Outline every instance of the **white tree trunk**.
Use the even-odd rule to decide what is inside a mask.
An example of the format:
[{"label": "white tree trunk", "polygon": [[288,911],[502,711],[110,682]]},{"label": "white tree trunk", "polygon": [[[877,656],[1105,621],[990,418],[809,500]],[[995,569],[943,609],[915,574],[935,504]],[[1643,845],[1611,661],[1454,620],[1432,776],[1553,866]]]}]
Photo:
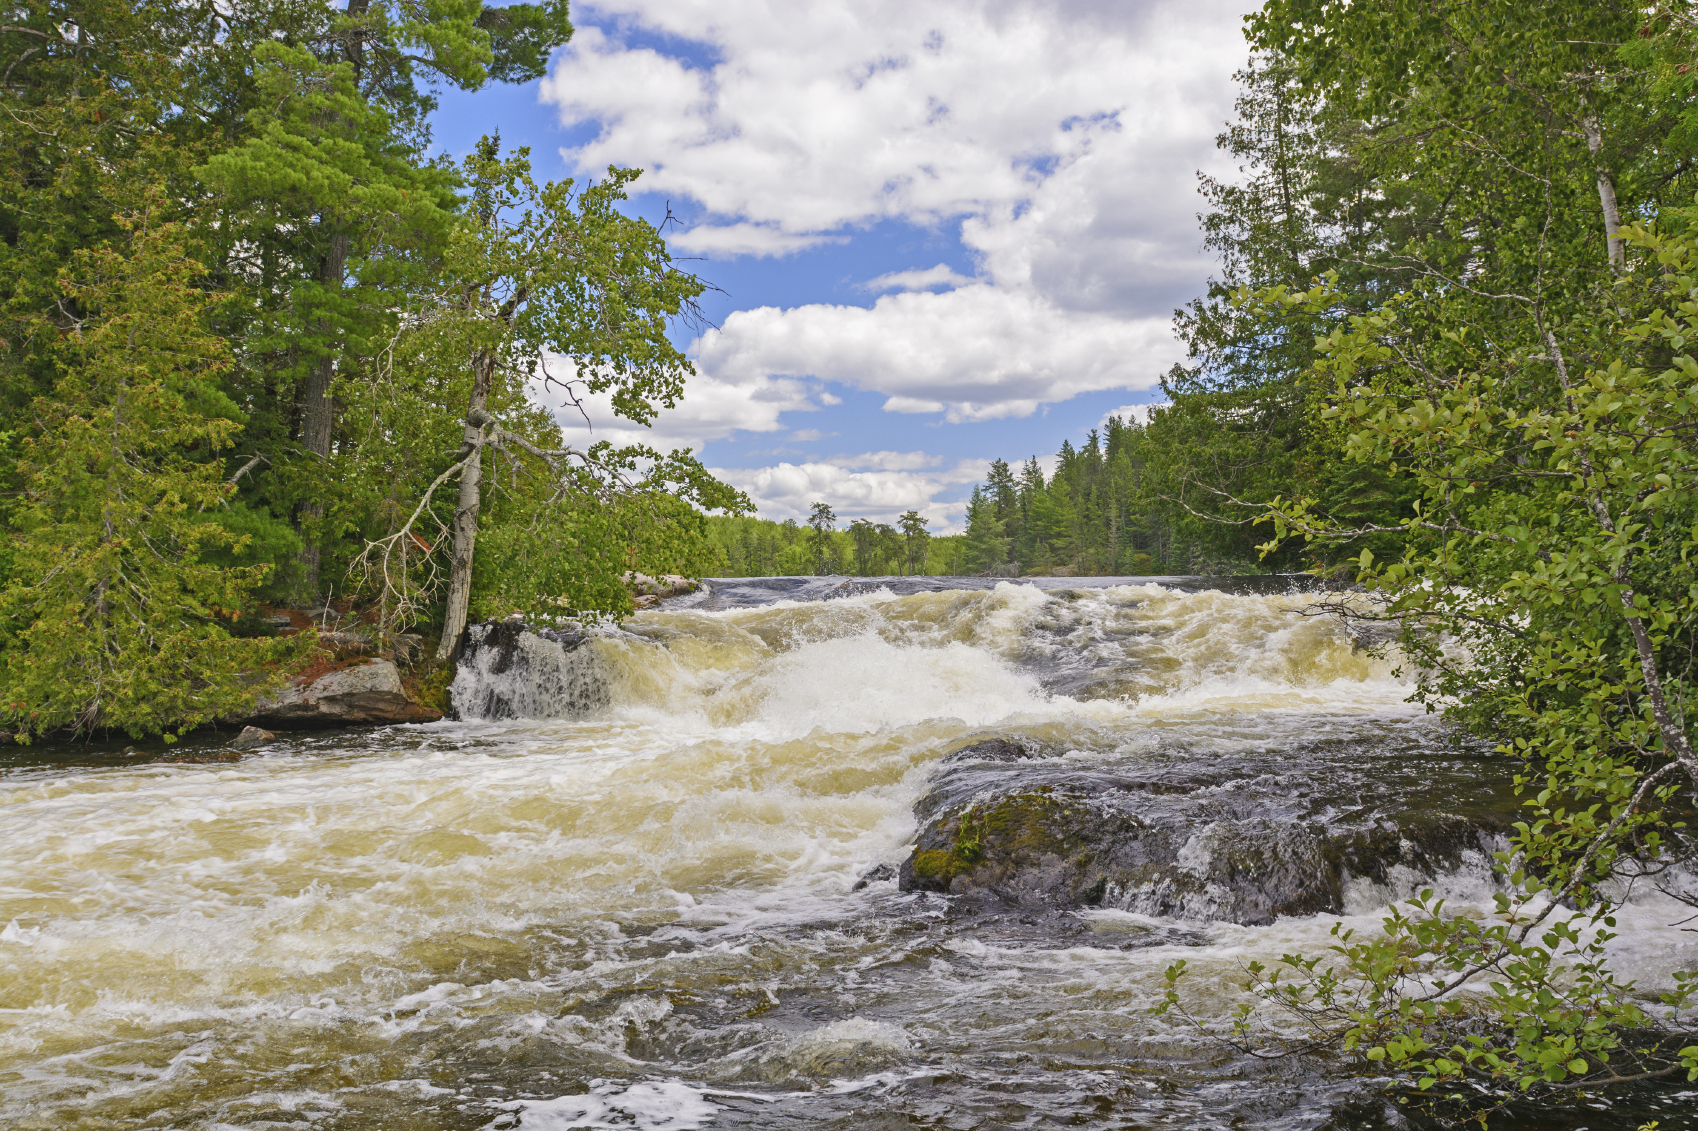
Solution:
[{"label": "white tree trunk", "polygon": [[[1602,207],[1608,250],[1608,257],[1611,268],[1619,272],[1625,268],[1625,242],[1619,237],[1620,221],[1619,207],[1613,180],[1607,171],[1600,164],[1596,175],[1598,191]],[[1601,128],[1596,117],[1589,114],[1582,120],[1589,151],[1595,159],[1599,156],[1602,146]]]},{"label": "white tree trunk", "polygon": [[495,359],[491,354],[480,352],[474,360],[474,381],[464,431],[465,468],[461,471],[459,498],[452,527],[452,558],[443,629],[437,656],[443,662],[458,657],[467,625],[472,571],[481,502],[482,453],[485,426],[492,422],[485,408],[492,383]]}]

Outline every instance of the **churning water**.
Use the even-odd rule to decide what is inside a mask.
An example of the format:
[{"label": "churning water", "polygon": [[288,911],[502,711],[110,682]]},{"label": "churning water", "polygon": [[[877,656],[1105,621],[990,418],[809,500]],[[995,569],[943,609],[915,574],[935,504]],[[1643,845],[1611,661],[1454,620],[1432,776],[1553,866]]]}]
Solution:
[{"label": "churning water", "polygon": [[[1321,914],[1245,916],[1203,899],[1164,918],[1128,892],[1089,909],[1058,911],[856,881],[907,856],[919,826],[913,807],[950,773],[946,756],[980,738],[1015,738],[1043,755],[1021,772],[1162,780],[1148,815],[1187,822],[1179,866],[1205,870],[1221,829],[1333,829],[1397,821],[1397,811],[1503,815],[1509,766],[1476,746],[1448,742],[1384,661],[1361,651],[1335,620],[1302,616],[1303,596],[1176,583],[1054,582],[1070,589],[920,579],[879,583],[777,579],[715,583],[711,592],[590,636],[482,627],[452,692],[464,722],[293,736],[233,764],[184,764],[65,750],[8,755],[0,792],[0,1125],[15,1129],[886,1128],[1122,1127],[1296,1128],[1389,1126],[1377,1086],[1326,1062],[1248,1061],[1150,1009],[1170,962],[1190,961],[1192,1012],[1215,1021],[1234,1007],[1247,961],[1324,948],[1335,921],[1372,929],[1384,904],[1429,881],[1487,914],[1492,881],[1481,852],[1460,851],[1438,876],[1401,863],[1342,875],[1340,905]],[[1669,926],[1683,911],[1647,894],[1623,909],[1619,959],[1650,995],[1698,960],[1698,937]],[[1636,1113],[1583,1108],[1540,1126],[1692,1128],[1692,1096],[1671,1090],[1635,1098]]]}]

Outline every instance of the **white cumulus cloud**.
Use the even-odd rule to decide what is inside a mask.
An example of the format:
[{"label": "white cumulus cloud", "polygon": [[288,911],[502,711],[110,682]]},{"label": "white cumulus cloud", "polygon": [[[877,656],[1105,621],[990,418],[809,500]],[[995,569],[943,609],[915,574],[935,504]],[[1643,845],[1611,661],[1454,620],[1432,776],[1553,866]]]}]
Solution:
[{"label": "white cumulus cloud", "polygon": [[[1236,93],[1230,75],[1246,58],[1239,22],[1254,0],[740,0],[584,0],[574,8],[578,31],[543,83],[542,97],[587,141],[562,154],[584,176],[614,164],[644,168],[640,188],[699,205],[701,221],[668,237],[681,250],[710,257],[779,257],[854,239],[873,225],[896,221],[958,236],[969,273],[929,259],[862,281],[870,306],[814,302],[736,310],[689,346],[702,374],[653,431],[613,425],[602,404],[596,436],[694,448],[741,432],[780,433],[806,443],[832,433],[830,381],[882,397],[886,412],[940,416],[943,424],[1019,418],[1086,393],[1147,390],[1183,352],[1171,335],[1171,310],[1201,291],[1212,266],[1199,243],[1195,171],[1231,175],[1212,145]],[[931,502],[983,476],[978,462],[906,466],[847,465],[841,456],[725,473],[774,517],[803,517],[816,497],[851,515],[888,517],[908,508],[950,522],[960,505]],[[785,414],[821,411],[803,427]]]},{"label": "white cumulus cloud", "polygon": [[843,524],[858,517],[887,522],[909,509],[918,511],[936,534],[950,532],[960,525],[963,503],[934,501],[937,494],[983,480],[990,463],[984,460],[961,460],[946,468],[858,469],[833,461],[790,462],[754,469],[712,469],[714,474],[746,492],[756,504],[760,516],[779,521],[789,518],[804,521],[815,501],[828,501]]},{"label": "white cumulus cloud", "polygon": [[939,264],[931,268],[887,273],[868,281],[862,286],[869,291],[912,290],[926,290],[937,286],[956,287],[973,282],[971,278],[960,274],[945,264]]},{"label": "white cumulus cloud", "polygon": [[[808,383],[794,379],[765,377],[734,383],[700,373],[687,382],[687,395],[672,409],[661,409],[652,427],[645,427],[615,416],[610,395],[591,394],[577,388],[582,411],[556,389],[538,387],[532,391],[537,400],[551,407],[569,442],[582,445],[606,439],[618,445],[643,444],[665,451],[680,448],[699,450],[709,441],[724,438],[739,430],[770,434],[790,427],[779,420],[783,413],[816,411],[821,399]],[[551,368],[563,377],[572,371],[569,364],[555,358]],[[817,438],[826,434],[815,429],[796,433],[796,438]]]},{"label": "white cumulus cloud", "polygon": [[738,385],[765,376],[814,376],[886,395],[891,412],[943,411],[950,422],[1015,417],[1088,391],[1146,389],[1180,355],[1167,326],[1173,307],[1199,292],[1209,269],[1196,228],[1195,170],[1222,170],[1211,139],[1231,110],[1231,72],[1246,56],[1238,26],[1246,0],[1060,0],[1046,4],[984,0],[827,0],[776,6],[764,0],[601,0],[580,10],[611,28],[636,28],[704,46],[715,62],[699,67],[585,22],[544,83],[543,95],[570,125],[594,124],[597,136],[565,156],[587,174],[613,163],[644,167],[646,189],[692,198],[709,213],[702,225],[674,237],[680,247],[708,255],[780,255],[839,239],[882,219],[954,226],[981,266],[977,283],[943,266],[888,273],[867,286],[899,291],[865,307],[822,304],[737,312],[693,346],[707,373]]},{"label": "white cumulus cloud", "polygon": [[785,310],[765,307],[731,313],[721,328],[704,333],[692,347],[705,370],[721,380],[739,384],[777,375],[811,376],[891,396],[886,409],[897,412],[944,412],[950,422],[1026,416],[1042,405],[1100,389],[1146,387],[1183,354],[1173,341],[1167,317],[1128,318],[1101,312],[1070,310],[1020,289],[975,284],[940,293],[912,291],[881,296],[871,308],[815,304]]}]

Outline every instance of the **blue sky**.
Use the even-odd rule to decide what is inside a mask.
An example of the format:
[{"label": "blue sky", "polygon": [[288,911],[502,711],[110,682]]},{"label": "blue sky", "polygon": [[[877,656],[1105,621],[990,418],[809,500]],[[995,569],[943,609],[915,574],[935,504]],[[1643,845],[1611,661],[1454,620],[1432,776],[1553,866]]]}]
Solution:
[{"label": "blue sky", "polygon": [[542,80],[524,86],[443,92],[433,131],[439,148],[459,156],[495,127],[507,145],[529,145],[540,177],[596,175],[610,163],[647,169],[631,209],[657,221],[669,206],[682,225],[668,229],[674,252],[714,287],[703,306],[715,328],[676,331],[700,371],[682,403],[647,432],[612,417],[605,404],[591,404],[598,437],[695,448],[707,464],[754,496],[764,518],[798,517],[823,498],[845,519],[921,510],[936,531],[958,526],[962,501],[991,458],[1046,457],[1120,408],[1152,401],[1154,380],[1182,354],[1168,327],[1173,308],[1201,292],[1211,269],[1195,225],[1197,170],[1229,175],[1211,141],[1231,112],[1231,74],[1247,56],[1238,30],[1245,3],[949,0],[821,0],[784,6],[758,0],[618,0],[573,8],[577,33]]}]

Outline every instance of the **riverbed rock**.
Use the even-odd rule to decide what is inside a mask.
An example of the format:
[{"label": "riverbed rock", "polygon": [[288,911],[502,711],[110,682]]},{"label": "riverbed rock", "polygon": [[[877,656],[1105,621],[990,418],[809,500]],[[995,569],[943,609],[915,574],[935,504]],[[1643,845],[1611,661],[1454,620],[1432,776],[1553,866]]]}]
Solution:
[{"label": "riverbed rock", "polygon": [[250,725],[244,727],[240,733],[229,744],[230,749],[243,750],[253,749],[267,744],[276,740],[276,735],[264,729]]},{"label": "riverbed rock", "polygon": [[1468,812],[1432,804],[1434,796],[1456,797],[1452,783],[1436,781],[1430,793],[1373,787],[1372,779],[1340,772],[1333,783],[1315,776],[1317,758],[1294,750],[1286,780],[1263,760],[1167,760],[1144,766],[1107,762],[1101,768],[1082,767],[1077,759],[995,760],[981,756],[960,760],[978,747],[1001,753],[1000,747],[981,742],[950,755],[929,793],[914,806],[922,828],[899,874],[899,888],[968,897],[990,904],[1053,911],[1111,907],[1154,917],[1267,924],[1279,917],[1342,912],[1353,884],[1388,893],[1454,870],[1470,855],[1482,869],[1513,818],[1506,787],[1475,787],[1481,802]]},{"label": "riverbed rock", "polygon": [[642,602],[643,598],[659,598],[681,596],[695,591],[699,586],[700,582],[675,574],[664,574],[657,577],[634,571],[629,571],[620,578],[642,608],[655,602]]},{"label": "riverbed rock", "polygon": [[442,717],[441,712],[411,702],[403,691],[399,671],[391,661],[377,659],[337,669],[313,678],[299,679],[260,699],[252,716],[246,720],[250,725],[291,727],[311,726],[368,725],[434,721]]},{"label": "riverbed rock", "polygon": [[945,763],[972,762],[1012,762],[1028,759],[1035,756],[1024,743],[998,738],[993,738],[972,743],[955,751],[946,757]]},{"label": "riverbed rock", "polygon": [[871,869],[857,880],[852,887],[852,891],[862,891],[874,883],[885,882],[897,879],[898,875],[897,869],[889,863],[881,863]]}]

